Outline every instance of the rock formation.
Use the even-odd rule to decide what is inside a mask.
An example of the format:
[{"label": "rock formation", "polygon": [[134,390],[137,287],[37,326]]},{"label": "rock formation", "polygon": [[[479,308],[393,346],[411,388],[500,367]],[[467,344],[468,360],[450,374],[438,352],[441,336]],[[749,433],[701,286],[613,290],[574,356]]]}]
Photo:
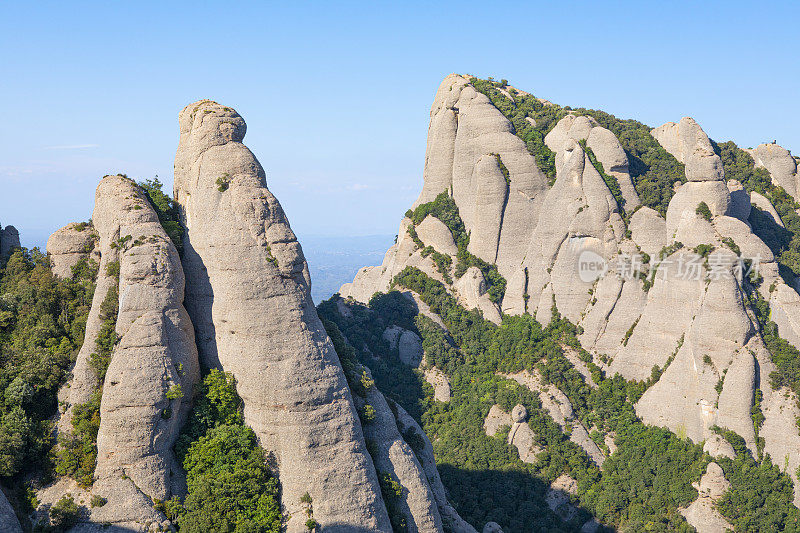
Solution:
[{"label": "rock formation", "polygon": [[72,277],[72,270],[81,260],[90,258],[99,263],[100,253],[98,248],[99,238],[91,223],[71,223],[55,232],[48,238],[46,250],[50,258],[52,273],[58,277],[68,279]]},{"label": "rock formation", "polygon": [[10,255],[13,249],[20,246],[19,231],[13,226],[7,226],[4,228],[0,227],[0,258],[4,258]]},{"label": "rock formation", "polygon": [[724,533],[735,528],[715,509],[714,504],[730,486],[724,475],[722,468],[716,462],[710,462],[699,483],[692,483],[699,493],[697,499],[685,509],[680,512],[699,533]]},{"label": "rock formation", "polygon": [[[351,283],[342,286],[341,295],[366,302],[374,292],[387,290],[392,278],[406,266],[414,266],[445,285],[467,308],[479,308],[485,317],[499,324],[502,314],[529,313],[545,324],[550,321],[552,307],[581,328],[580,341],[606,371],[634,381],[657,377],[635,407],[643,422],[667,427],[698,442],[707,441],[713,454],[731,455],[728,446],[715,442],[714,425],[738,432],[756,454],[756,436],[750,412],[759,388],[766,421],[760,434],[773,457],[785,457],[794,480],[800,456],[792,447],[798,431],[790,422],[798,407],[787,399],[788,389],[773,390],[768,377],[774,367],[746,298],[746,284],[739,257],[754,259],[764,280],[758,290],[768,302],[781,337],[800,347],[800,297],[793,283],[787,284],[779,275],[775,256],[749,225],[751,209],[760,208],[780,226],[784,226],[777,211],[763,195],[748,192],[736,180],[726,180],[722,160],[700,125],[690,117],[652,129],[650,134],[685,171],[685,183],[678,184],[664,216],[640,203],[629,172],[628,156],[614,135],[590,116],[567,110],[543,140],[555,155],[556,179],[551,186],[503,114],[464,77],[450,74],[440,86],[432,106],[422,190],[413,207],[432,201],[443,191],[454,200],[469,235],[469,252],[492,264],[508,282],[500,305],[488,299],[485,277],[475,267],[448,283],[408,236],[409,218],[403,220],[397,244],[388,250],[382,265],[362,269]],[[796,159],[775,144],[760,146],[749,152],[790,195],[800,195]],[[425,246],[456,259],[444,225],[432,223],[430,215],[414,229]],[[579,270],[589,259],[604,269],[595,275]],[[615,198],[607,183],[609,175],[617,181],[622,198]],[[501,86],[498,91],[511,100],[516,93]]]},{"label": "rock formation", "polygon": [[290,532],[305,530],[300,498],[308,491],[314,502],[314,518],[328,531],[348,531],[357,526],[373,531],[390,531],[389,518],[381,496],[377,475],[368,454],[358,416],[335,351],[322,326],[311,299],[308,269],[301,249],[276,198],[267,189],[264,170],[244,144],[245,122],[234,110],[207,100],[188,105],[180,114],[180,138],[175,167],[175,194],[185,226],[184,265],[187,280],[186,305],[194,323],[200,357],[206,366],[231,372],[237,380],[237,390],[244,402],[245,421],[254,430],[262,446],[276,455],[282,489],[282,501],[291,518],[287,527]]},{"label": "rock formation", "polygon": [[788,150],[774,143],[762,144],[751,150],[747,150],[754,160],[757,167],[766,168],[769,172],[774,183],[782,187],[792,196],[796,199],[800,198],[798,195],[800,192],[800,176],[798,173],[797,162]]},{"label": "rock formation", "polygon": [[[97,188],[93,219],[99,240],[101,268],[83,347],[79,354],[69,392],[70,407],[87,401],[95,390],[102,385],[97,464],[92,494],[106,498],[107,504],[91,509],[91,523],[107,523],[134,531],[145,531],[153,524],[160,526],[167,518],[153,507],[153,500],[165,500],[186,490],[172,449],[190,408],[190,394],[199,378],[199,365],[191,321],[182,304],[184,296],[184,277],[179,256],[143,191],[131,180],[121,176],[106,176]],[[102,320],[100,309],[109,290],[118,288],[120,294],[116,330],[119,340],[113,351],[103,385],[99,383],[90,362]],[[68,226],[49,239],[58,251],[71,249],[63,242],[74,242],[75,226]],[[65,251],[52,265],[64,267],[70,259]],[[68,413],[61,420],[60,431],[70,431]],[[87,524],[78,529],[90,531],[93,525]],[[89,229],[87,242],[95,242]],[[50,490],[51,499],[61,491]]]}]

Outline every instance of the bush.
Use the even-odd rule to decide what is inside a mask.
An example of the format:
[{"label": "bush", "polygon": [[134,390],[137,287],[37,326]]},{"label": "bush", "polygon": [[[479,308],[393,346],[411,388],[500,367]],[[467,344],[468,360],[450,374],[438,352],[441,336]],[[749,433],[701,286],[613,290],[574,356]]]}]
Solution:
[{"label": "bush", "polygon": [[[279,533],[281,524],[278,483],[267,467],[264,453],[258,445],[255,435],[249,428],[241,425],[219,425],[210,430],[189,447],[183,462],[187,475],[188,494],[183,504],[184,513],[178,520],[181,531],[196,533],[210,531],[254,531],[268,533]],[[214,528],[207,529],[212,523]]]},{"label": "bush", "polygon": [[139,187],[144,191],[150,203],[156,211],[160,223],[179,253],[182,254],[183,248],[183,235],[184,231],[179,221],[179,215],[178,208],[173,199],[162,191],[163,185],[157,177],[142,182],[138,182]]},{"label": "bush", "polygon": [[79,516],[79,509],[73,498],[70,494],[66,494],[50,508],[49,513],[51,526],[57,531],[66,531],[77,523]]},{"label": "bush", "polygon": [[704,201],[699,203],[696,209],[696,213],[709,222],[711,222],[712,218],[712,214],[708,205]]}]

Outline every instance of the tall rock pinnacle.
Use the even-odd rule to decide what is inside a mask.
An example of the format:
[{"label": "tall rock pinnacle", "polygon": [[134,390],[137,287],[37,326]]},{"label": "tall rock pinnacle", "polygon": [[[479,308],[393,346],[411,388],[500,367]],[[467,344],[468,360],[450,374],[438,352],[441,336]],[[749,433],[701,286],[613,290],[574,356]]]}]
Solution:
[{"label": "tall rock pinnacle", "polygon": [[278,201],[267,188],[264,170],[250,150],[241,142],[247,129],[243,118],[233,109],[205,100],[187,106],[179,115],[180,139],[175,165],[175,194],[186,229],[184,262],[187,284],[186,305],[195,326],[200,357],[203,364],[232,372],[245,405],[245,421],[256,433],[263,447],[276,455],[285,509],[291,516],[287,527],[289,532],[306,531],[300,498],[307,492],[313,499],[314,518],[328,531],[392,531],[375,470],[369,457],[357,413],[338,358],[318,316],[310,296],[310,277],[302,251]]}]

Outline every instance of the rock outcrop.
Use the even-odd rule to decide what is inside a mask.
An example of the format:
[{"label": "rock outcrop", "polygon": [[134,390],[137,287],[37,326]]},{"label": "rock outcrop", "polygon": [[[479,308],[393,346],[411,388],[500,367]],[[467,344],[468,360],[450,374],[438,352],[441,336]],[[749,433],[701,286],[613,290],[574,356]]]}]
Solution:
[{"label": "rock outcrop", "polygon": [[[499,324],[503,314],[529,313],[546,325],[553,307],[581,328],[580,341],[605,371],[635,381],[657,377],[635,407],[643,422],[667,427],[698,442],[706,441],[712,454],[731,455],[732,449],[714,440],[714,425],[738,432],[755,454],[756,437],[750,413],[758,387],[770,431],[759,432],[769,447],[791,464],[800,463],[800,454],[790,450],[797,432],[789,419],[796,408],[779,400],[787,391],[773,391],[768,379],[771,362],[745,292],[750,289],[739,257],[755,261],[764,280],[758,289],[767,301],[781,336],[800,347],[800,294],[780,277],[775,256],[749,225],[752,210],[758,208],[782,227],[784,223],[768,199],[725,177],[721,158],[700,125],[690,117],[652,129],[650,134],[685,170],[685,183],[678,184],[664,216],[652,208],[641,206],[630,176],[628,156],[616,136],[590,116],[568,110],[543,139],[555,156],[556,178],[551,186],[520,143],[511,124],[465,77],[450,75],[439,88],[431,112],[422,191],[414,206],[429,202],[444,191],[454,200],[469,235],[469,252],[494,265],[508,282],[499,308],[486,297],[487,279],[474,267],[449,285],[406,235],[411,219],[403,219],[398,243],[388,251],[381,266],[364,268],[340,293],[366,302],[375,291],[385,291],[394,275],[411,265],[442,282],[468,308],[479,308],[485,317]],[[774,143],[750,151],[757,165],[768,169],[775,183],[798,195],[797,159]],[[427,221],[415,227],[422,243],[450,256],[453,248],[442,225]],[[613,196],[606,182],[609,175],[617,180],[623,202]],[[501,86],[497,90],[511,100],[516,93]],[[603,459],[598,450],[586,450],[599,462]],[[596,271],[581,271],[587,263]],[[794,478],[796,466],[787,469]]]},{"label": "rock outcrop", "polygon": [[14,248],[20,247],[20,238],[18,230],[13,226],[7,226],[4,228],[0,227],[0,258],[4,258],[9,256]]},{"label": "rock outcrop", "polygon": [[187,280],[186,305],[194,323],[200,357],[206,366],[231,372],[237,380],[237,389],[244,402],[245,421],[254,430],[262,446],[275,454],[281,482],[283,506],[292,517],[287,525],[290,532],[305,530],[300,499],[307,491],[314,500],[314,518],[328,531],[348,531],[358,527],[372,531],[392,531],[382,498],[376,473],[368,454],[359,420],[340,363],[311,300],[308,268],[301,249],[275,196],[267,189],[264,170],[242,141],[246,130],[245,121],[232,109],[207,100],[188,105],[180,114],[180,138],[175,167],[175,195],[186,230],[184,245],[184,268]]},{"label": "rock outcrop", "polygon": [[13,509],[3,493],[0,491],[0,533],[22,533],[22,529]]},{"label": "rock outcrop", "polygon": [[681,509],[681,513],[692,526],[700,533],[724,533],[735,528],[715,509],[715,502],[730,488],[730,484],[725,477],[722,469],[716,462],[710,462],[699,483],[692,483],[699,494],[697,499],[685,509]]},{"label": "rock outcrop", "polygon": [[50,258],[51,270],[55,276],[67,279],[72,277],[74,267],[82,260],[90,258],[99,263],[100,252],[98,247],[99,243],[99,236],[90,223],[71,223],[56,231],[48,238],[46,250]]},{"label": "rock outcrop", "polygon": [[166,500],[182,491],[181,469],[173,455],[172,449],[191,406],[191,392],[199,379],[199,365],[192,324],[184,307],[184,277],[179,255],[142,190],[131,180],[118,176],[108,176],[99,184],[93,220],[103,243],[116,239],[119,258],[119,309],[116,329],[119,339],[106,374],[100,410],[100,427],[97,439],[98,455],[93,492],[107,498],[108,504],[93,511],[93,521],[113,523],[135,521],[142,522],[152,505],[151,499]]},{"label": "rock outcrop", "polygon": [[[142,531],[167,523],[165,515],[153,508],[153,500],[165,500],[185,492],[185,482],[172,450],[190,407],[191,391],[199,379],[199,365],[192,324],[182,304],[184,296],[184,277],[179,256],[143,191],[131,180],[122,176],[106,176],[98,186],[93,218],[99,242],[101,268],[83,347],[79,353],[69,390],[69,407],[84,403],[102,386],[97,463],[91,494],[106,498],[106,505],[90,509],[89,522],[79,525],[77,531],[92,531],[96,524],[106,523],[133,531]],[[113,350],[103,384],[99,383],[90,361],[103,320],[100,310],[109,291],[119,290],[116,330],[119,340]],[[77,232],[73,226],[59,232],[50,242],[65,242],[61,237]],[[60,431],[70,432],[69,411],[60,420]],[[60,494],[57,486],[46,492],[52,500]],[[87,242],[95,242],[91,234]]]},{"label": "rock outcrop", "polygon": [[751,150],[746,150],[752,156],[757,167],[766,168],[769,172],[772,179],[773,183],[782,187],[792,196],[796,199],[800,198],[800,176],[798,173],[797,162],[788,150],[774,143],[762,144]]}]

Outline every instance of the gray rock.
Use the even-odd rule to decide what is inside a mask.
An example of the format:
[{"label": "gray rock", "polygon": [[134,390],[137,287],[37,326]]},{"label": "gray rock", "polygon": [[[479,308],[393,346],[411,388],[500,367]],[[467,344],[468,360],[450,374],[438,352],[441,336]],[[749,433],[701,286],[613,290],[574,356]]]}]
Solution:
[{"label": "gray rock", "polygon": [[457,254],[457,248],[453,238],[452,234],[447,226],[437,218],[429,214],[416,228],[417,233],[419,237],[426,245],[431,246],[438,252],[453,256]]},{"label": "gray rock", "polygon": [[750,194],[750,198],[752,205],[760,209],[770,216],[777,225],[781,227],[785,227],[783,222],[776,210],[769,200],[762,195],[754,191]]},{"label": "gray rock", "polygon": [[22,533],[22,529],[13,509],[4,495],[0,490],[0,533]]},{"label": "gray rock", "polygon": [[521,423],[526,420],[528,415],[527,410],[524,405],[518,404],[512,409],[511,417],[513,422],[517,423]]},{"label": "gray rock", "polygon": [[483,314],[484,318],[498,324],[501,322],[501,316],[497,307],[489,298],[487,291],[487,285],[484,277],[481,271],[476,267],[472,266],[455,282],[454,287],[461,303],[468,309],[478,308]]},{"label": "gray rock", "polygon": [[725,478],[721,467],[716,462],[710,462],[699,483],[692,483],[699,493],[698,497],[688,508],[680,510],[681,513],[691,525],[697,529],[698,533],[724,533],[729,530],[733,530],[733,526],[716,510],[715,504],[725,491],[730,488],[730,484]]},{"label": "gray rock", "polygon": [[375,468],[382,474],[387,473],[395,477],[405,489],[398,506],[406,521],[409,531],[423,532],[442,532],[442,521],[436,501],[422,467],[411,448],[403,439],[392,411],[381,393],[373,385],[367,393],[366,401],[375,409],[376,415],[373,422],[364,426],[364,435],[370,447]]},{"label": "gray rock", "polygon": [[708,137],[699,125],[691,117],[683,117],[678,124],[673,122],[667,123],[651,131],[651,133],[662,146],[667,151],[685,165],[686,176],[690,182],[695,181],[718,181],[723,179],[724,173],[720,157],[715,153]]},{"label": "gray rock", "polygon": [[778,185],[784,188],[788,194],[797,199],[800,191],[798,188],[798,180],[800,180],[797,170],[797,163],[788,150],[774,143],[758,145],[754,150],[747,150],[753,158],[757,167],[767,168],[774,184]]},{"label": "gray rock", "polygon": [[90,257],[95,261],[99,262],[99,237],[93,226],[83,224],[71,223],[53,233],[48,239],[46,249],[49,256],[53,274],[58,277],[68,279],[72,278],[72,268],[82,260]]},{"label": "gray rock", "polygon": [[106,176],[98,187],[93,218],[102,243],[130,236],[126,243],[117,245],[120,268],[120,291],[117,330],[120,340],[113,353],[104,384],[100,413],[101,420],[97,440],[98,454],[93,491],[109,500],[106,505],[93,510],[92,520],[96,522],[123,523],[148,519],[161,521],[165,518],[152,509],[152,499],[166,500],[181,492],[180,466],[171,451],[190,408],[190,396],[168,399],[168,391],[181,389],[188,396],[199,379],[199,366],[192,325],[182,303],[184,295],[184,278],[179,255],[141,189],[131,180],[118,176]]},{"label": "gray rock", "polygon": [[404,436],[412,433],[416,435],[421,447],[415,448],[414,452],[424,470],[440,512],[444,524],[448,526],[453,533],[476,533],[475,529],[461,518],[449,502],[446,495],[446,491],[440,477],[434,458],[433,448],[427,436],[418,424],[402,407],[397,405],[397,421],[398,427]]},{"label": "gray rock", "polygon": [[13,226],[7,226],[4,228],[0,228],[0,258],[8,257],[12,252],[14,248],[20,247],[19,231]]},{"label": "gray rock", "polygon": [[706,440],[703,447],[703,451],[715,458],[720,457],[727,457],[734,460],[736,456],[735,451],[732,445],[718,434],[714,434]]},{"label": "gray rock", "polygon": [[451,399],[451,390],[449,380],[447,376],[442,371],[435,367],[431,367],[426,369],[425,370],[424,375],[425,379],[434,389],[434,398],[436,401],[447,402]]},{"label": "gray rock", "polygon": [[345,531],[355,527],[390,532],[391,528],[373,465],[369,458],[355,407],[336,353],[318,317],[310,295],[310,280],[304,256],[279,202],[267,188],[264,170],[242,141],[247,127],[242,117],[232,109],[207,100],[188,105],[179,115],[181,135],[175,164],[175,195],[186,229],[184,244],[184,267],[187,283],[185,303],[196,329],[199,354],[205,365],[234,373],[243,402],[245,421],[255,432],[264,448],[275,453],[282,487],[282,503],[291,516],[287,528],[292,533],[306,530],[300,499],[307,491],[314,500],[314,519],[332,531]]},{"label": "gray rock", "polygon": [[749,194],[737,180],[728,180],[727,185],[730,196],[730,204],[728,212],[729,215],[747,223],[751,210],[751,202]]},{"label": "gray rock", "polygon": [[495,522],[489,522],[484,525],[484,527],[482,531],[484,533],[503,533],[503,531],[499,524]]}]

